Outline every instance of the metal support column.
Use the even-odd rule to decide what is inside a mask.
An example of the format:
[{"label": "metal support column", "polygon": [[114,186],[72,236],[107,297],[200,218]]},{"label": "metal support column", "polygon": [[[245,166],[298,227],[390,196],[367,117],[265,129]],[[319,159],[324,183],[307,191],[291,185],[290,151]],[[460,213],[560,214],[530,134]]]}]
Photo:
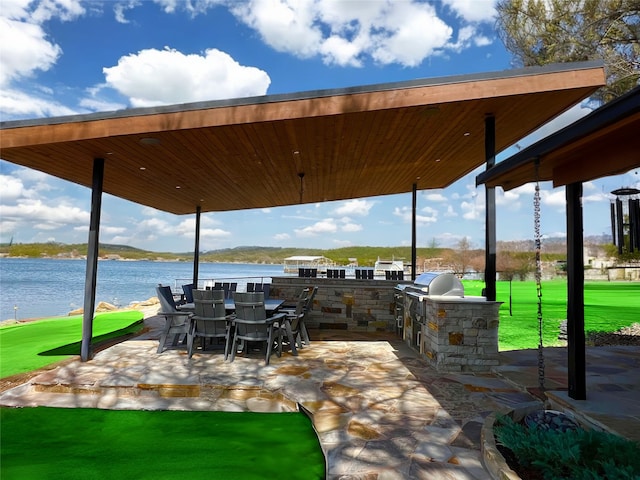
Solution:
[{"label": "metal support column", "polygon": [[416,218],[417,196],[417,184],[414,182],[412,190],[412,233],[411,256],[411,280],[415,282],[416,276],[417,251],[416,240],[417,236],[416,231]]},{"label": "metal support column", "polygon": [[93,168],[92,197],[91,203],[90,226],[88,238],[88,245],[85,282],[81,348],[81,361],[85,362],[92,358],[91,342],[92,336],[93,318],[95,307],[96,288],[97,280],[97,269],[99,250],[99,235],[101,204],[104,175],[104,159],[100,158],[95,158]]},{"label": "metal support column", "polygon": [[[496,219],[495,196],[495,188],[485,186],[486,192],[485,207],[485,287],[484,296],[490,301],[496,301]],[[495,117],[491,115],[487,115],[485,119],[485,151],[486,171],[495,166]]]},{"label": "metal support column", "polygon": [[199,265],[199,253],[200,233],[201,209],[200,205],[196,209],[195,235],[194,257],[193,274],[193,288],[198,289]]},{"label": "metal support column", "polygon": [[568,297],[567,310],[568,372],[568,393],[571,398],[578,400],[586,400],[586,357],[584,323],[584,273],[583,240],[582,184],[582,182],[566,185],[566,196],[567,208],[566,212]]}]

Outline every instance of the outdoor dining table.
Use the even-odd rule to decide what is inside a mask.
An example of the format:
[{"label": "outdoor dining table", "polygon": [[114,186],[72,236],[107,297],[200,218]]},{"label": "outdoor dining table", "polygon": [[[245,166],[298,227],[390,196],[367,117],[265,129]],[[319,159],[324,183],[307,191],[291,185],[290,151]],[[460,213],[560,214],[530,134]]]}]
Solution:
[{"label": "outdoor dining table", "polygon": [[[282,305],[286,301],[283,299],[279,299],[269,298],[265,300],[265,308],[268,316],[270,316],[277,312],[277,311]],[[225,299],[225,309],[228,314],[235,312],[235,303],[233,299]],[[195,303],[186,303],[178,306],[178,310],[191,312],[195,311]]]}]

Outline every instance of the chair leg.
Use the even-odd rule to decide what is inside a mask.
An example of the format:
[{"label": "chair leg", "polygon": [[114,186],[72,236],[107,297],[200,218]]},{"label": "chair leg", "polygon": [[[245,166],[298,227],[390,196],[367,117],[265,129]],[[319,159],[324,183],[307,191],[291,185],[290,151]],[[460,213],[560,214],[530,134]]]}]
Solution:
[{"label": "chair leg", "polygon": [[273,328],[270,328],[266,347],[266,352],[265,365],[269,365],[270,357],[272,349],[273,339]]},{"label": "chair leg", "polygon": [[192,334],[188,334],[187,337],[187,346],[188,358],[192,358],[193,353],[194,335]]},{"label": "chair leg", "polygon": [[166,318],[166,323],[159,341],[159,346],[157,352],[158,354],[162,353],[165,344],[168,336],[168,332],[171,324],[170,318]]},{"label": "chair leg", "polygon": [[303,320],[301,320],[299,325],[299,329],[302,335],[302,338],[304,342],[307,346],[310,345],[310,340],[306,326]]},{"label": "chair leg", "polygon": [[234,334],[233,343],[232,341],[231,350],[231,356],[230,361],[233,362],[235,358],[236,353],[237,335],[237,330]]},{"label": "chair leg", "polygon": [[288,322],[285,322],[285,329],[292,353],[292,355],[297,356],[298,354],[296,347],[296,342],[292,331],[290,322],[286,321]]}]

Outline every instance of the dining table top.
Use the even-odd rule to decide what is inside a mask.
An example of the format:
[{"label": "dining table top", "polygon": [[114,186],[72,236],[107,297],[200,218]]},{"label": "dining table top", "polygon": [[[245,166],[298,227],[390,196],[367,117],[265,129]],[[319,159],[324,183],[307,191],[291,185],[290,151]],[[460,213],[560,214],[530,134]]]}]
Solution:
[{"label": "dining table top", "polygon": [[[268,298],[265,301],[265,309],[268,313],[272,313],[279,309],[285,301],[284,299]],[[235,304],[234,299],[230,298],[225,299],[225,309],[228,312],[235,312]],[[181,310],[186,311],[195,311],[195,303],[187,303],[177,307]]]}]

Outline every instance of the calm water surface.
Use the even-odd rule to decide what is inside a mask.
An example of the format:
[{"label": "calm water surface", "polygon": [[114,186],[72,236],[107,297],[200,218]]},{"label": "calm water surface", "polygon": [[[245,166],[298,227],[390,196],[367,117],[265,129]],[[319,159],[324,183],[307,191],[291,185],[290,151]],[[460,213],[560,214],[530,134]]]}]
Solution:
[{"label": "calm water surface", "polygon": [[[0,321],[10,319],[24,319],[63,315],[83,306],[86,260],[76,260],[0,258]],[[160,282],[180,291],[182,283],[192,283],[193,265],[189,262],[111,261],[99,261],[98,268],[96,302],[105,301],[118,306],[124,306],[156,296],[155,288]],[[283,265],[204,263],[199,265],[199,277],[201,285],[205,280],[217,280],[237,279],[240,288],[245,281],[270,281],[272,276],[283,276]]]}]

